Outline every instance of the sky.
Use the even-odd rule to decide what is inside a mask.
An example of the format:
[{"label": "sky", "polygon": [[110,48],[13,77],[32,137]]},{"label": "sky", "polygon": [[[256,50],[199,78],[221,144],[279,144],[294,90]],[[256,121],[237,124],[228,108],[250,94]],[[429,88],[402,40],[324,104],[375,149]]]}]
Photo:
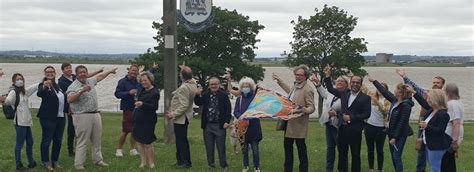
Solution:
[{"label": "sky", "polygon": [[[350,36],[366,38],[368,50],[364,55],[375,55],[375,53],[392,53],[398,55],[410,55],[429,56],[438,55],[473,56],[474,46],[474,4],[472,0],[214,0],[212,5],[231,10],[235,10],[253,20],[257,20],[266,27],[256,36],[260,40],[255,51],[258,57],[277,57],[284,51],[290,52],[291,48],[289,44],[292,40],[293,25],[289,21],[296,20],[299,15],[306,19],[315,14],[315,8],[322,9],[325,4],[338,7],[358,18],[358,24]],[[125,53],[144,53],[147,49],[155,46],[156,42],[152,37],[156,35],[156,31],[152,27],[152,21],[161,21],[163,0],[0,0],[0,50],[41,50],[62,53],[104,53],[108,54]]]}]

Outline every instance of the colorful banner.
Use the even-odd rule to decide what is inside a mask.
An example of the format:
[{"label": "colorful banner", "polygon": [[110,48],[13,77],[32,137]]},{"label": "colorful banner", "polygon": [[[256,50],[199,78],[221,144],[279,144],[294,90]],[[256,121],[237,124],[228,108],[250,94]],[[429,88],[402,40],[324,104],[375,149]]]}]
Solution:
[{"label": "colorful banner", "polygon": [[294,103],[290,100],[276,92],[260,88],[252,101],[246,111],[242,114],[243,118],[247,119],[256,118],[280,118],[286,120],[298,117],[302,114],[294,114],[291,112],[295,109],[303,109],[303,107]]}]

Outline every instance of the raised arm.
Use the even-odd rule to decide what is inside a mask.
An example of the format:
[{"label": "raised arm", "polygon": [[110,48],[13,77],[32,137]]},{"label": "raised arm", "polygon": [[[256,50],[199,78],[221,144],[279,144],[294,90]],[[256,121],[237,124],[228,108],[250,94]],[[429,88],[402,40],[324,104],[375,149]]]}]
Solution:
[{"label": "raised arm", "polygon": [[98,82],[99,82],[104,79],[110,74],[115,74],[117,69],[118,68],[115,68],[108,70],[101,73],[96,76],[97,83]]},{"label": "raised arm", "polygon": [[393,102],[397,102],[398,101],[394,94],[389,91],[376,80],[373,79],[371,75],[369,75],[368,78],[369,81],[373,83],[377,90],[388,100],[393,103]]},{"label": "raised arm", "polygon": [[100,73],[104,71],[104,69],[103,71],[104,67],[100,67],[102,68],[96,71],[94,71],[88,74],[87,78],[88,76],[88,78],[93,77]]},{"label": "raised arm", "polygon": [[396,73],[403,78],[404,84],[407,84],[412,86],[416,92],[423,93],[425,90],[417,85],[417,84],[410,79],[406,76],[406,73],[404,69],[396,69]]}]

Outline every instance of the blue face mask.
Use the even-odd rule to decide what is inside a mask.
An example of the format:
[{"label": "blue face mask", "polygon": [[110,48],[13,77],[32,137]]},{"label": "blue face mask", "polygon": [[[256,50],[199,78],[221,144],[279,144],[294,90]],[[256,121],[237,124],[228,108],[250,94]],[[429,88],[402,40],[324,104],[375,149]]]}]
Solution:
[{"label": "blue face mask", "polygon": [[18,87],[23,87],[24,85],[24,81],[22,80],[16,80],[15,82],[15,86]]},{"label": "blue face mask", "polygon": [[249,89],[251,88],[246,87],[242,88],[242,91],[241,89],[242,93],[246,94],[250,93],[251,90]]}]

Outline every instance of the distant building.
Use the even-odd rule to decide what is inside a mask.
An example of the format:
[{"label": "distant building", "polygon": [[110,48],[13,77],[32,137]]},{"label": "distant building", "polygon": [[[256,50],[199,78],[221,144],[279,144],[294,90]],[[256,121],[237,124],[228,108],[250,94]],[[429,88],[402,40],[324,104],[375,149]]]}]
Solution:
[{"label": "distant building", "polygon": [[376,60],[375,58],[376,63],[380,64],[381,63],[390,63],[391,59],[393,58],[393,54],[381,53],[376,53]]}]

